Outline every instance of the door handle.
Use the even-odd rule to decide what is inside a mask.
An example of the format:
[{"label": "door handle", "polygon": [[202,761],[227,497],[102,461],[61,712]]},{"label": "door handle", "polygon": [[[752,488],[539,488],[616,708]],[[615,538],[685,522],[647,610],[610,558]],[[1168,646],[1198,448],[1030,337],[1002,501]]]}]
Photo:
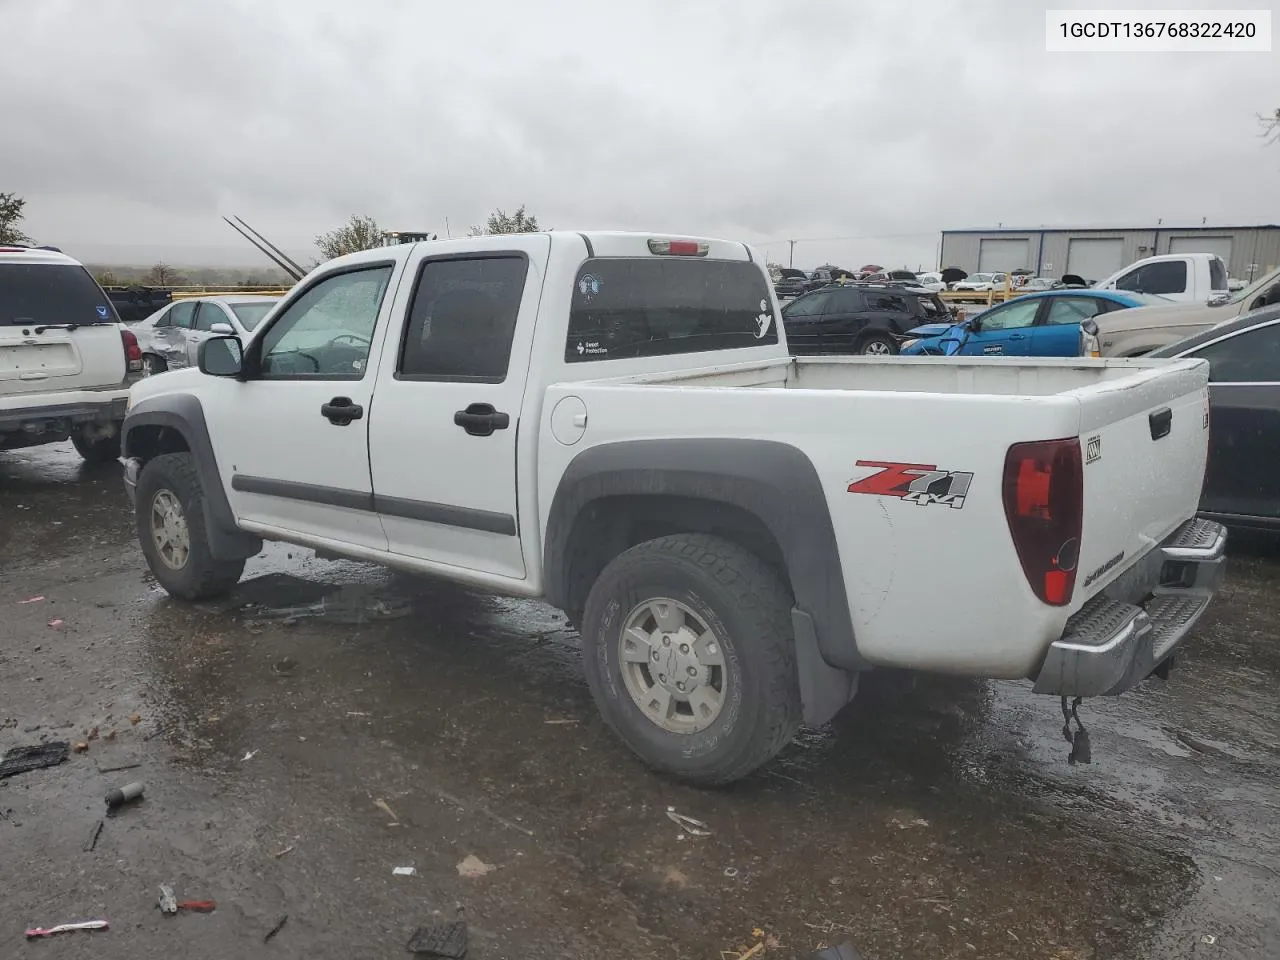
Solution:
[{"label": "door handle", "polygon": [[454,412],[454,423],[464,429],[471,436],[490,436],[496,430],[508,429],[510,422],[508,413],[496,411],[492,405],[487,403],[472,403],[464,410]]},{"label": "door handle", "polygon": [[1025,339],[1025,335],[1018,333],[1014,333],[1009,335],[1008,340],[1020,340]]},{"label": "door handle", "polygon": [[363,406],[353,403],[349,397],[335,397],[330,402],[322,404],[320,411],[323,416],[330,420],[333,424],[343,426],[349,425],[352,421],[363,418]]}]

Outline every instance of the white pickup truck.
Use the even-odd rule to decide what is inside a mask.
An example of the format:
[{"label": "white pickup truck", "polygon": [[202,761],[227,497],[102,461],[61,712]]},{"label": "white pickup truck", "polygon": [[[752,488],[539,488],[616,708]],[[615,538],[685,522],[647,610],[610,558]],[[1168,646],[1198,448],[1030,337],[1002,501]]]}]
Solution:
[{"label": "white pickup truck", "polygon": [[514,595],[547,598],[581,630],[586,677],[602,714],[633,751],[654,767],[692,782],[724,783],[744,776],[779,752],[802,722],[824,723],[855,695],[859,673],[882,666],[1034,681],[1036,691],[1066,697],[1119,694],[1164,667],[1211,600],[1223,566],[1224,531],[1194,518],[1207,460],[1207,364],[1197,361],[791,358],[762,258],[742,243],[626,234],[557,232],[402,244],[332,259],[304,278],[247,339],[212,337],[200,347],[199,367],[148,379],[132,388],[123,453],[143,551],[158,582],[176,598],[201,599],[230,591],[266,538]]},{"label": "white pickup truck", "polygon": [[1109,289],[1157,295],[1176,303],[1212,304],[1230,299],[1227,264],[1217,255],[1205,253],[1154,255],[1134,263],[1094,285],[1097,289]]}]

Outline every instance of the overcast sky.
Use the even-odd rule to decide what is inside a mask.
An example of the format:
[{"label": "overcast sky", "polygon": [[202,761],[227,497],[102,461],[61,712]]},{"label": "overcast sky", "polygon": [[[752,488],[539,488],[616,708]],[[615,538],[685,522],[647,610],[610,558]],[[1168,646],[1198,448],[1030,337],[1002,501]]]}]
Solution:
[{"label": "overcast sky", "polygon": [[354,213],[368,213],[390,228],[463,232],[494,209],[527,205],[545,227],[634,229],[727,236],[755,241],[785,264],[788,238],[798,238],[796,265],[881,263],[933,266],[940,229],[993,225],[1121,225],[1280,222],[1280,146],[1263,149],[1254,114],[1280,107],[1280,54],[1049,54],[1044,51],[1044,5],[1017,0],[911,3],[840,0],[269,0],[0,0],[0,188],[27,198],[27,233],[96,262],[265,263],[219,217],[235,213],[299,256],[314,256],[310,239]]}]

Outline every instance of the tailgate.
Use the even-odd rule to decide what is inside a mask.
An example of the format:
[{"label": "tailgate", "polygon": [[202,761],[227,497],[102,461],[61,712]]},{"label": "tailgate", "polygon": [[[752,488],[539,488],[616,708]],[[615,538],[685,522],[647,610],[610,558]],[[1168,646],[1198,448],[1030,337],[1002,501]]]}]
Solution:
[{"label": "tailgate", "polygon": [[1081,403],[1080,443],[1084,467],[1084,514],[1075,602],[1076,606],[1093,595],[1196,512],[1205,475],[1209,433],[1208,364],[1202,361],[1177,361],[1107,383],[1075,391]]},{"label": "tailgate", "polygon": [[32,329],[0,325],[0,394],[9,395],[79,387],[90,387],[123,382],[126,372],[126,359],[118,328],[110,323],[85,326],[71,330],[47,328],[36,334]]}]

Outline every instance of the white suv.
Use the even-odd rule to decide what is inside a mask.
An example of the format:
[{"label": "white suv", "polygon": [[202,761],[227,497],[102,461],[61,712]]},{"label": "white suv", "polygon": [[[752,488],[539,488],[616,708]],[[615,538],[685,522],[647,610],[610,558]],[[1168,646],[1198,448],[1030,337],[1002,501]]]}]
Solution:
[{"label": "white suv", "polygon": [[141,370],[141,356],[135,336],[121,322],[110,300],[83,265],[53,248],[0,245],[0,451],[71,439],[79,453],[90,462],[105,462],[120,457],[120,427],[126,412],[130,372]]}]

